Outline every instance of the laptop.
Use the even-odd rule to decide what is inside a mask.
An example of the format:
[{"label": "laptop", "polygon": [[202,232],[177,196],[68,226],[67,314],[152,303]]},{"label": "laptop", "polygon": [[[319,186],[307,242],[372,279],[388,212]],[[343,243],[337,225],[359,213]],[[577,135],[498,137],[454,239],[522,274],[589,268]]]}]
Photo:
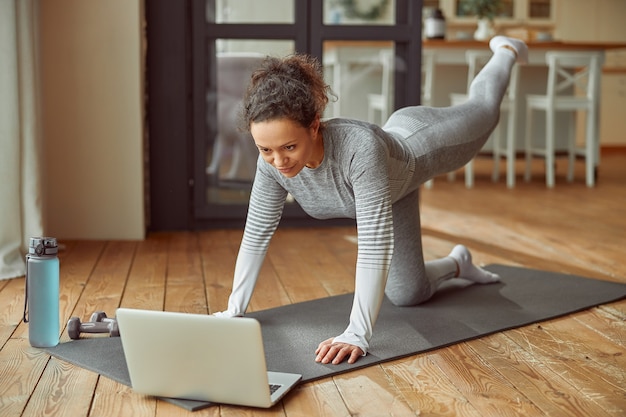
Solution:
[{"label": "laptop", "polygon": [[133,391],[154,396],[267,408],[272,406],[300,381],[302,375],[267,371],[260,323],[252,318],[223,318],[206,315],[119,308],[116,313],[121,339]]}]

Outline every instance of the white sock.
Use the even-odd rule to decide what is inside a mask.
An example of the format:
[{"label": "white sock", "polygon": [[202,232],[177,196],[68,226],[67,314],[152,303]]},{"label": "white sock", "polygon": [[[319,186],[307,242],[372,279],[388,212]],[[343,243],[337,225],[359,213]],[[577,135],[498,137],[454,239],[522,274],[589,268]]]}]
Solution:
[{"label": "white sock", "polygon": [[467,247],[460,245],[456,245],[449,255],[452,258],[457,262],[459,269],[459,277],[478,283],[484,284],[498,282],[501,278],[496,274],[492,273],[474,265],[472,261],[472,257]]},{"label": "white sock", "polygon": [[[491,50],[495,53],[497,51],[501,52],[505,52],[516,58],[516,61],[521,64],[528,64],[528,48],[525,42],[519,39],[502,36],[495,36],[490,40],[489,45]],[[503,46],[507,46],[515,50],[513,51],[507,48],[503,48]]]},{"label": "white sock", "polygon": [[455,277],[457,272],[457,261],[449,256],[447,257],[441,258],[425,262],[425,271],[432,289],[435,290],[445,281]]}]

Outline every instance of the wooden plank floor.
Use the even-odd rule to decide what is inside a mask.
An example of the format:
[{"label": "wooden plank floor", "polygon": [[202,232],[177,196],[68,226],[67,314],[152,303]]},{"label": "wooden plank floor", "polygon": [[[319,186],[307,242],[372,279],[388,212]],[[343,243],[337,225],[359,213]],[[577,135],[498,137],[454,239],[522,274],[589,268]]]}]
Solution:
[{"label": "wooden plank floor", "polygon": [[[0,416],[233,416],[256,415],[279,416],[510,416],[626,416],[626,300],[555,319],[302,385],[269,411],[223,405],[191,414],[165,402],[133,393],[130,388],[48,356],[27,343],[27,327],[22,321],[24,278],[0,282]],[[561,164],[555,190],[544,188],[541,165],[534,166],[535,178],[531,183],[519,182],[514,190],[489,180],[490,163],[478,161],[475,189],[464,189],[462,175],[453,183],[438,177],[433,188],[422,193],[422,218],[426,259],[445,256],[456,242],[472,248],[476,262],[484,264],[495,262],[578,274],[601,279],[626,282],[624,250],[626,243],[626,154],[613,154],[603,158],[598,187],[588,190],[582,180],[582,163],[577,169],[577,180],[572,184],[565,183]],[[216,230],[212,231],[151,234],[145,241],[66,241],[61,257],[61,315],[63,323],[73,314],[86,320],[95,309],[113,313],[118,306],[201,313],[225,309],[241,230]],[[250,307],[253,311],[352,291],[356,249],[354,228],[321,228],[317,229],[280,229],[274,239]]]}]

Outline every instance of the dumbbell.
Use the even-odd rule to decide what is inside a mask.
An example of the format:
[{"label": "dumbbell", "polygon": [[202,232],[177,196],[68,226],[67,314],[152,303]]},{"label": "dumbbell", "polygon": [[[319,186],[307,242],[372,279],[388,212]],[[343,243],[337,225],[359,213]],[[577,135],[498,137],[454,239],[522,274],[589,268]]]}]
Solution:
[{"label": "dumbbell", "polygon": [[90,317],[90,322],[108,322],[106,323],[112,322],[117,320],[114,318],[108,318],[106,313],[103,311],[95,311]]},{"label": "dumbbell", "polygon": [[71,339],[79,339],[81,333],[109,333],[109,337],[119,337],[119,330],[117,320],[113,318],[107,318],[106,313],[102,311],[96,311],[91,316],[90,321],[83,323],[82,324],[79,317],[71,317],[68,322],[67,327],[68,334]]}]

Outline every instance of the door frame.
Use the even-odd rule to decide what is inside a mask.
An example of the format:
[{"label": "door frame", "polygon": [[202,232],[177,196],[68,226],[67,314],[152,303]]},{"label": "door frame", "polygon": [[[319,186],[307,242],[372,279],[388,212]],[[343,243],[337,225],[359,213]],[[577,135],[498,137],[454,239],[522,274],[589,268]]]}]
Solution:
[{"label": "door frame", "polygon": [[[405,71],[396,71],[394,79],[395,95],[394,108],[419,104],[421,82],[422,0],[396,0],[396,24],[387,26],[373,25],[324,25],[321,0],[295,0],[295,19],[293,24],[226,24],[206,23],[205,0],[151,0],[146,3],[147,77],[148,155],[147,186],[149,190],[147,219],[149,231],[168,230],[190,230],[212,228],[243,227],[248,205],[225,205],[212,213],[204,206],[206,185],[205,166],[206,162],[207,112],[205,92],[207,83],[215,82],[215,54],[207,53],[213,39],[279,39],[294,40],[296,51],[313,55],[321,60],[325,40],[394,41],[396,58],[406,63]],[[354,220],[317,221],[309,217],[296,205],[288,205],[285,210],[281,224],[294,226],[337,225],[354,224]]]}]

